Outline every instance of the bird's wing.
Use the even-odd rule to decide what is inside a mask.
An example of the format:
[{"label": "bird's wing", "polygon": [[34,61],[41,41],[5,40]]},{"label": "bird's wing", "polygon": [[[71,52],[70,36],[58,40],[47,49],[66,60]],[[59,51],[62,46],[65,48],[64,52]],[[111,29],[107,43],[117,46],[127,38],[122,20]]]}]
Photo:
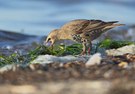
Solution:
[{"label": "bird's wing", "polygon": [[71,32],[76,34],[77,33],[82,33],[79,31],[81,31],[89,25],[89,20],[81,19],[77,19],[79,20],[74,20],[69,22],[69,23],[66,24],[61,27],[62,30],[70,32],[71,30]]},{"label": "bird's wing", "polygon": [[[122,24],[113,24],[119,21],[115,21],[107,22],[99,21],[97,22],[94,23],[94,21],[91,25],[90,27],[90,25],[87,27],[82,31],[84,33],[81,34],[82,36],[90,38],[90,40],[93,40],[100,36],[101,34],[108,30],[113,28],[114,27],[124,25]],[[91,28],[91,26],[92,26],[92,27]]]},{"label": "bird's wing", "polygon": [[[92,31],[93,30],[101,29],[101,31],[105,29],[104,28],[112,26],[115,22],[116,24],[118,21],[105,22],[100,20],[90,20],[90,24],[82,31],[83,33]],[[113,28],[114,27],[112,27],[112,28]],[[110,27],[110,29],[111,29],[111,28]]]},{"label": "bird's wing", "polygon": [[62,26],[61,29],[67,33],[67,32],[70,33],[71,32],[73,34],[80,34],[90,32],[94,30],[101,29],[101,32],[103,30],[107,30],[112,28],[116,26],[119,26],[121,24],[113,24],[119,22],[117,21],[105,22],[101,20],[91,20],[81,19],[77,19],[79,20],[75,20],[71,21],[68,23]]},{"label": "bird's wing", "polygon": [[79,29],[81,30],[76,31],[77,34],[81,34],[82,33],[87,32],[93,29],[103,25],[105,24],[105,22],[100,20],[87,20],[87,24],[85,24],[84,23],[83,28]]}]

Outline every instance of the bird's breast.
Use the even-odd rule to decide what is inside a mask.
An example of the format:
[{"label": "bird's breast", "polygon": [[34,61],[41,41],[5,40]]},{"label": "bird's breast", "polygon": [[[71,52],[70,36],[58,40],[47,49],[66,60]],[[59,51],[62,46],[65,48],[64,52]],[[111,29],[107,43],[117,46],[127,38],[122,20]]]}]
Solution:
[{"label": "bird's breast", "polygon": [[81,38],[80,34],[73,34],[72,37],[73,41],[75,41],[79,43],[82,43],[82,36]]},{"label": "bird's breast", "polygon": [[84,40],[88,42],[89,40],[89,42],[99,37],[103,32],[103,31],[99,29],[100,30],[93,30],[89,32],[80,34],[73,34],[72,37],[73,41],[75,41],[79,43],[82,43]]}]

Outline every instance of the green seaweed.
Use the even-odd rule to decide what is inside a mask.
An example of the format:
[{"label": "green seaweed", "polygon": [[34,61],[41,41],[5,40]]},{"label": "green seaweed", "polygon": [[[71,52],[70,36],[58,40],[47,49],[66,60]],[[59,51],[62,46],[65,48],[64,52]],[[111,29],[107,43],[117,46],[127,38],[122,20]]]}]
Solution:
[{"label": "green seaweed", "polygon": [[134,42],[130,41],[119,41],[108,39],[106,39],[104,40],[99,43],[98,42],[98,47],[101,48],[110,49],[114,49],[122,47],[128,45],[135,44]]},{"label": "green seaweed", "polygon": [[46,54],[60,56],[69,54],[74,55],[76,55],[80,53],[82,48],[83,47],[79,44],[74,44],[70,46],[60,45],[56,45],[53,50],[51,47],[47,47],[43,45],[39,45],[38,47],[33,50],[29,51],[27,54],[23,55],[19,53],[14,53],[8,56],[2,55],[0,55],[0,66],[2,66],[8,64],[27,64],[34,60],[36,58],[38,58],[36,57],[40,55],[44,55]]},{"label": "green seaweed", "polygon": [[[35,49],[28,52],[27,54],[23,55],[19,53],[14,53],[8,56],[5,56],[1,54],[0,57],[0,66],[2,66],[8,64],[27,64],[34,60],[36,58],[40,55],[44,55],[46,54],[59,56],[68,55],[77,55],[81,53],[82,49],[82,45],[80,44],[75,44],[68,46],[62,45],[58,45],[54,46],[53,50],[51,47],[47,47],[43,45],[38,45],[36,49],[35,47]],[[105,40],[100,42],[93,46],[92,50],[92,54],[93,53],[97,52],[99,48],[103,48],[108,49],[117,48],[127,45],[134,44],[134,42],[124,41],[116,41],[108,39]]]}]

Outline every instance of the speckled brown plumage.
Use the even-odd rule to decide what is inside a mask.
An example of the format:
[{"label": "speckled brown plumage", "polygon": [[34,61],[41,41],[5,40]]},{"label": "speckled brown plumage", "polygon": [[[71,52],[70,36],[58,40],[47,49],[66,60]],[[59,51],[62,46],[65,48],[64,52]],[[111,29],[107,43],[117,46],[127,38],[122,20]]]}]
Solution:
[{"label": "speckled brown plumage", "polygon": [[91,46],[91,41],[97,38],[103,33],[106,31],[111,29],[117,26],[120,26],[124,24],[114,24],[118,22],[118,21],[105,22],[101,20],[92,20],[80,19],[76,19],[78,20],[74,20],[69,22],[64,25],[59,29],[56,29],[51,32],[50,33],[47,38],[46,40],[46,44],[47,42],[51,42],[52,47],[54,43],[59,40],[65,39],[69,39],[75,41],[79,43],[82,43],[83,47],[83,50],[81,54],[85,54],[87,49],[89,54],[90,52],[90,51],[92,44]]}]

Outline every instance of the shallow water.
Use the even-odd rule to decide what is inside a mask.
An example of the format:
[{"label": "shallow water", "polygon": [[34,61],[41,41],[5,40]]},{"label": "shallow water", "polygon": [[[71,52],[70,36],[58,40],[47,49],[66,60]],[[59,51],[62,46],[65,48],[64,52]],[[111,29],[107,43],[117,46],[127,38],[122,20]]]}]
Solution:
[{"label": "shallow water", "polygon": [[59,27],[68,21],[75,19],[82,19],[80,18],[87,19],[100,19],[108,21],[111,20],[117,20],[121,22],[122,23],[131,24],[135,24],[135,18],[134,20],[135,10],[135,1],[133,0],[86,0],[0,0],[0,13],[1,11],[0,20],[0,29],[7,30],[24,33],[26,34],[39,35],[46,35],[52,30]]}]

